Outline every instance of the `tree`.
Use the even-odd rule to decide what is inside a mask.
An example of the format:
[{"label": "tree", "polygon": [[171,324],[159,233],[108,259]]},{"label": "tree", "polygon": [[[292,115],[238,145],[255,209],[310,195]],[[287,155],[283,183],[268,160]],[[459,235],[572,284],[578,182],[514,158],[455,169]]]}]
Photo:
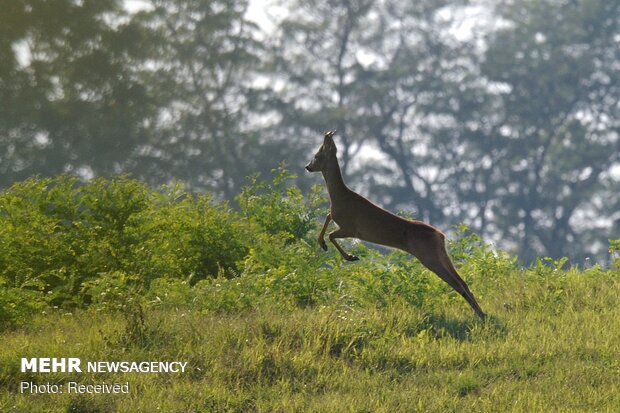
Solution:
[{"label": "tree", "polygon": [[145,81],[158,103],[158,116],[153,126],[151,139],[142,146],[138,160],[142,177],[158,183],[174,177],[186,181],[193,189],[208,190],[228,199],[233,199],[245,182],[245,178],[264,167],[261,161],[270,160],[273,169],[278,162],[264,154],[253,121],[253,79],[259,60],[260,44],[255,38],[256,26],[244,18],[248,1],[227,0],[199,1],[195,0],[152,0],[150,9],[140,12],[135,19],[151,35],[152,55],[142,71]]},{"label": "tree", "polygon": [[[453,136],[435,134],[451,104],[446,87],[455,88],[467,75],[466,67],[470,65],[466,47],[453,41],[446,33],[453,22],[447,11],[460,8],[458,3],[445,1],[427,1],[408,3],[386,0],[300,0],[291,5],[290,13],[280,25],[280,32],[273,47],[275,74],[286,82],[275,93],[275,106],[281,116],[278,128],[302,137],[313,147],[319,132],[326,128],[338,128],[343,172],[362,185],[385,205],[394,209],[414,209],[416,216],[438,224],[445,220],[444,209],[452,202],[445,198],[441,182],[457,171],[446,166],[451,162],[441,153],[453,146]],[[369,149],[380,156],[383,161],[354,164],[351,160]]]},{"label": "tree", "polygon": [[[618,216],[612,205],[617,205],[618,175],[612,171],[618,162],[618,8],[616,3],[592,0],[567,3],[556,0],[535,3],[517,0],[502,1],[493,11],[501,22],[481,43],[474,39],[459,41],[453,34],[455,22],[468,6],[454,1],[424,1],[411,4],[386,0],[299,0],[292,5],[288,17],[282,22],[274,49],[276,73],[285,83],[274,92],[281,130],[303,136],[308,143],[322,128],[339,128],[343,172],[391,209],[413,209],[415,216],[446,228],[462,221],[520,255],[523,262],[531,262],[539,253],[558,258],[566,254],[579,261],[587,254],[600,252]],[[355,164],[350,160],[370,151],[379,158]],[[601,215],[584,226],[583,220],[594,212]]]},{"label": "tree", "polygon": [[86,175],[107,175],[124,171],[127,166],[127,155],[144,136],[144,122],[151,114],[150,100],[131,65],[141,57],[140,34],[128,18],[119,0],[50,1],[26,0],[21,2],[3,1],[0,17],[0,162],[1,186],[34,174],[49,175],[70,172]]},{"label": "tree", "polygon": [[[612,167],[618,164],[620,144],[618,136],[620,87],[618,47],[620,5],[616,2],[589,0],[568,3],[552,0],[542,2],[510,1],[498,4],[497,11],[507,23],[506,27],[492,35],[482,73],[490,82],[503,91],[499,96],[503,117],[493,127],[495,155],[494,166],[503,172],[492,196],[494,221],[500,238],[517,244],[522,261],[529,262],[541,253],[556,258],[567,255],[581,262],[585,255],[603,251],[611,226],[609,222],[615,211],[609,207],[617,197],[618,177],[611,174]],[[599,218],[591,216],[596,210]]]}]

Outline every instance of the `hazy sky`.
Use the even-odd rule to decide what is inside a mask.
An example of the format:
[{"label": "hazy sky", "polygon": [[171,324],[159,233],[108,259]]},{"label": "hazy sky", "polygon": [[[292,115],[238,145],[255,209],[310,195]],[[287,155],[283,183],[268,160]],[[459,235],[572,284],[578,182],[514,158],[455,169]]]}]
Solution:
[{"label": "hazy sky", "polygon": [[[270,16],[279,16],[282,12],[282,8],[275,7],[272,1],[268,0],[249,0],[249,4],[246,17],[250,20],[260,25],[264,30],[268,30],[273,27]],[[144,9],[148,9],[150,5],[148,0],[125,0],[125,8],[131,12],[136,12]],[[269,14],[265,11],[269,7]]]}]

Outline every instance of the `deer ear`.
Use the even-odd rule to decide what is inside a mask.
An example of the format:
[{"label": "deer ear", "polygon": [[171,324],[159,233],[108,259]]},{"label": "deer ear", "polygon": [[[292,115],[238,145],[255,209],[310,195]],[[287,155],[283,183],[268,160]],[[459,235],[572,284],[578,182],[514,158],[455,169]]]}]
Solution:
[{"label": "deer ear", "polygon": [[330,148],[333,147],[335,148],[335,145],[333,140],[333,136],[336,132],[335,130],[333,131],[329,131],[324,134],[324,140],[323,145]]}]

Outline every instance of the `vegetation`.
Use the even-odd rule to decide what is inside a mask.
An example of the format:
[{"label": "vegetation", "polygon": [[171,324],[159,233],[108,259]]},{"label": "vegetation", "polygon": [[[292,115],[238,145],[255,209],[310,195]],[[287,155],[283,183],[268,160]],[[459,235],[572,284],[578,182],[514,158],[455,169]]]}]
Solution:
[{"label": "vegetation", "polygon": [[[620,32],[620,2],[605,0],[499,0],[491,2],[480,0],[295,0],[263,3],[244,0],[155,0],[133,1],[24,0],[9,2],[0,15],[0,188],[34,175],[49,177],[68,172],[84,178],[128,173],[154,186],[178,179],[192,189],[211,193],[232,203],[249,175],[259,172],[264,176],[280,161],[288,158],[304,192],[311,184],[301,169],[325,129],[337,129],[343,171],[357,189],[373,194],[373,199],[392,210],[405,210],[444,229],[464,222],[476,232],[519,256],[522,264],[531,265],[537,256],[568,257],[576,264],[606,257],[607,240],[620,234],[618,185],[620,77],[618,47]],[[276,14],[267,29],[257,26],[248,10],[267,9],[276,3]]]},{"label": "vegetation", "polygon": [[[288,173],[281,170],[271,185],[257,183],[246,188],[238,198],[239,212],[173,185],[154,191],[133,179],[121,178],[79,184],[74,178],[32,179],[16,184],[0,195],[0,318],[2,322],[0,365],[0,411],[114,412],[155,411],[237,412],[340,411],[611,411],[620,403],[618,373],[620,323],[618,297],[620,286],[617,270],[566,268],[566,260],[540,259],[530,268],[519,268],[515,259],[488,246],[464,227],[456,228],[449,248],[456,265],[491,317],[482,324],[458,295],[408,255],[393,250],[384,254],[356,242],[349,246],[362,261],[345,264],[333,250],[324,253],[316,244],[322,199],[315,190],[307,199],[290,182]],[[83,360],[187,360],[189,372],[172,376],[168,374],[20,373],[20,357],[79,357]],[[18,394],[18,385],[25,380],[41,383],[130,382],[130,395]],[[615,254],[619,241],[611,241],[610,252]]]},{"label": "vegetation", "polygon": [[[3,2],[0,25],[0,411],[114,412],[155,411],[271,412],[548,411],[615,411],[620,403],[619,218],[620,2],[600,0],[499,0],[495,2],[450,0],[295,0],[284,2],[267,32],[250,19],[248,0],[26,0]],[[481,324],[456,293],[404,252],[375,250],[355,241],[346,246],[362,261],[344,264],[333,248],[324,253],[315,242],[326,203],[309,179],[280,170],[272,182],[262,180],[280,159],[294,159],[294,172],[299,172],[326,128],[337,128],[342,166],[351,183],[391,210],[401,210],[450,231],[450,255],[491,319]],[[190,363],[186,374],[23,374],[19,364],[22,356],[79,357],[85,360],[181,360]],[[21,394],[16,390],[23,379],[39,383],[130,382],[129,396]],[[519,254],[513,256],[483,242],[481,237]]]}]

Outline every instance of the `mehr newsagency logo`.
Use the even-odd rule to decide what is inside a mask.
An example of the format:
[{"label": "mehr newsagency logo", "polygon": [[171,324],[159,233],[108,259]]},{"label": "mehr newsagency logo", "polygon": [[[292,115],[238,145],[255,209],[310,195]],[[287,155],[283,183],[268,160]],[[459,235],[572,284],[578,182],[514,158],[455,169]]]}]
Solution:
[{"label": "mehr newsagency logo", "polygon": [[[28,373],[121,373],[156,374],[181,374],[186,372],[188,362],[180,361],[88,361],[83,364],[81,358],[65,358],[35,357],[33,358],[21,358],[21,373]],[[129,393],[129,382],[115,382],[79,383],[72,380],[62,384],[56,383],[37,383],[30,381],[21,381],[20,386],[20,393],[32,394],[47,393],[61,394],[65,393],[69,394],[74,393],[102,394]]]}]

